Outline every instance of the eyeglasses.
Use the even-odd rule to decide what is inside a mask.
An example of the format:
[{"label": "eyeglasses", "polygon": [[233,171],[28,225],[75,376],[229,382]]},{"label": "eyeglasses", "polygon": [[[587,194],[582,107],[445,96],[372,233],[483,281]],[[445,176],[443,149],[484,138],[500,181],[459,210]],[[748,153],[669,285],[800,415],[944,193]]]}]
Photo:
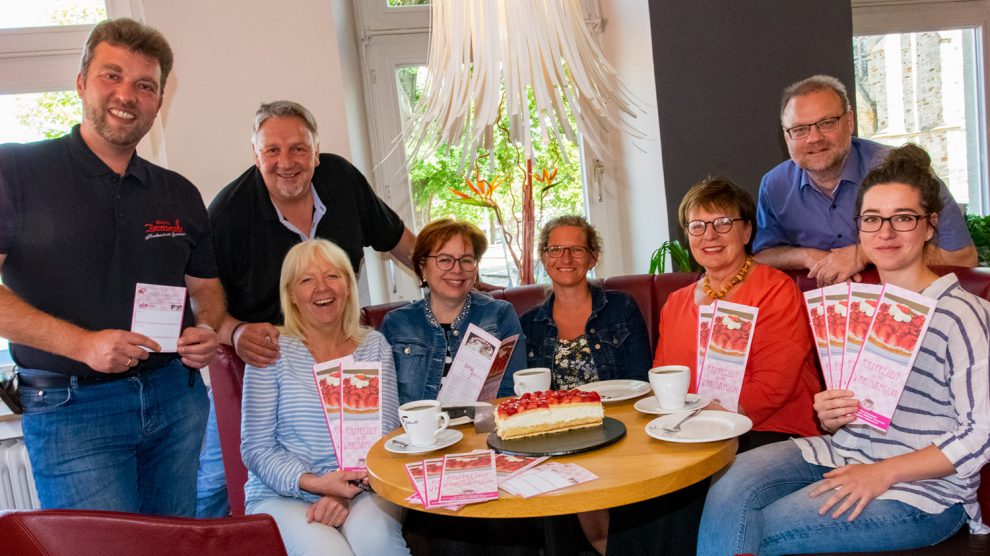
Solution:
[{"label": "eyeglasses", "polygon": [[803,139],[810,135],[811,129],[814,125],[820,133],[829,133],[836,130],[839,122],[846,112],[837,116],[825,118],[813,123],[795,126],[790,128],[784,128],[785,131],[792,140],[796,140]]},{"label": "eyeglasses", "polygon": [[458,258],[448,255],[429,255],[424,258],[430,258],[434,259],[435,264],[438,269],[442,271],[449,271],[454,267],[454,263],[457,262],[463,271],[472,271],[476,269],[477,265],[477,259],[471,255],[466,255]]},{"label": "eyeglasses", "polygon": [[704,235],[709,224],[711,224],[716,233],[723,234],[728,233],[732,228],[734,221],[745,221],[745,219],[740,217],[733,218],[729,217],[720,217],[710,221],[700,220],[695,220],[688,222],[686,229],[689,235],[696,236],[700,236]]},{"label": "eyeglasses", "polygon": [[572,257],[576,260],[582,260],[586,258],[591,251],[589,248],[582,246],[569,246],[553,245],[545,248],[544,252],[552,258],[560,258],[565,252],[569,252]]},{"label": "eyeglasses", "polygon": [[874,233],[880,231],[884,222],[889,222],[892,229],[899,232],[907,232],[916,229],[920,220],[928,217],[931,213],[923,214],[914,214],[907,213],[903,214],[898,214],[888,217],[882,217],[875,215],[862,215],[855,218],[857,226],[860,232]]}]

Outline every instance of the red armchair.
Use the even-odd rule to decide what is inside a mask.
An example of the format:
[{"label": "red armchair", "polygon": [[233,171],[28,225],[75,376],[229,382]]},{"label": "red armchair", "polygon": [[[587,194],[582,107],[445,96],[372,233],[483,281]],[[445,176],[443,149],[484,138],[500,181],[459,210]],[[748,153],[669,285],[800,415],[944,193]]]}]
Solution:
[{"label": "red armchair", "polygon": [[216,519],[198,519],[151,516],[118,512],[78,510],[43,510],[39,511],[13,512],[0,515],[0,550],[4,554],[23,556],[43,556],[61,555],[84,556],[91,555],[138,556],[227,555],[260,554],[276,556],[287,554],[274,519],[267,515],[257,515]]}]

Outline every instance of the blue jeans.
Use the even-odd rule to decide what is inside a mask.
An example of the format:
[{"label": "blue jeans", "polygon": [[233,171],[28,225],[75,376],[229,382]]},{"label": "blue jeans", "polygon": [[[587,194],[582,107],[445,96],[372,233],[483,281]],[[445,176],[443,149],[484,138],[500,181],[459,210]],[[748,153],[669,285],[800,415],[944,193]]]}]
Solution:
[{"label": "blue jeans", "polygon": [[[76,380],[67,388],[21,388],[21,399],[25,408],[22,427],[40,501],[44,508],[95,509],[190,517],[195,517],[197,461],[208,411],[204,385],[197,371],[192,374],[177,360],[145,375],[105,383],[79,386]],[[43,371],[21,370],[27,374]]]},{"label": "blue jeans", "polygon": [[790,440],[770,445],[739,455],[726,474],[715,481],[708,493],[700,527],[697,554],[701,556],[721,556],[739,553],[766,555],[830,552],[904,550],[935,544],[955,534],[968,519],[961,505],[955,505],[939,514],[929,514],[899,501],[874,499],[853,522],[847,522],[847,514],[834,519],[828,514],[821,516],[817,510],[825,499],[809,497],[809,492],[830,468],[806,463],[797,445]]},{"label": "blue jeans", "polygon": [[215,408],[212,391],[209,389],[209,414],[202,448],[199,458],[199,466],[197,480],[197,503],[196,518],[217,518],[226,517],[229,513],[229,502]]}]

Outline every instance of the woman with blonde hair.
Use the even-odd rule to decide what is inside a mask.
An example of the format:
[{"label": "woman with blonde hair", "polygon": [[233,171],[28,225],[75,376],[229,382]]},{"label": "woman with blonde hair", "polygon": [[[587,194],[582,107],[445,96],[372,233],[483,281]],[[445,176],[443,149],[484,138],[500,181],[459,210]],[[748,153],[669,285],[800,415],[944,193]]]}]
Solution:
[{"label": "woman with blonde hair", "polygon": [[381,334],[361,326],[356,277],[345,252],[328,240],[314,239],[293,246],[283,261],[279,290],[285,320],[278,340],[280,356],[270,368],[246,367],[242,406],[242,456],[250,474],[245,489],[247,513],[268,513],[276,520],[289,554],[409,554],[402,536],[402,509],[365,490],[366,471],[342,471],[333,448],[312,368],[317,363],[350,356],[356,362],[381,362],[382,416],[384,433],[399,426],[395,369],[390,347]]}]

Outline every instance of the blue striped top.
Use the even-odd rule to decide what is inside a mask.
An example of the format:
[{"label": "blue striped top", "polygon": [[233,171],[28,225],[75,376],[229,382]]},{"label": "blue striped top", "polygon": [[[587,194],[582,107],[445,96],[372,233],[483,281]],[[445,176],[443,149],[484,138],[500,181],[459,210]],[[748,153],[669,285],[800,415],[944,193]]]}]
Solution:
[{"label": "blue striped top", "polygon": [[[245,495],[247,504],[276,496],[300,498],[314,503],[320,496],[299,489],[299,479],[303,473],[323,474],[336,470],[338,466],[313,373],[314,358],[299,338],[283,335],[279,340],[281,356],[273,366],[261,369],[247,366],[243,386],[241,433],[241,454],[248,471]],[[383,430],[387,432],[399,426],[397,383],[391,347],[378,331],[369,331],[368,335],[353,353],[354,361],[382,362]]]},{"label": "blue striped top", "polygon": [[990,384],[988,380],[988,363],[990,339],[990,303],[962,289],[955,275],[949,274],[935,281],[922,294],[937,300],[935,312],[886,434],[861,423],[847,424],[833,435],[795,439],[807,462],[834,468],[851,463],[871,463],[918,450],[934,443],[953,464],[957,473],[945,477],[896,484],[878,498],[897,500],[929,513],[940,513],[952,505],[962,504],[970,518],[972,532],[989,532],[982,522],[977,496],[981,469],[990,457]]}]

